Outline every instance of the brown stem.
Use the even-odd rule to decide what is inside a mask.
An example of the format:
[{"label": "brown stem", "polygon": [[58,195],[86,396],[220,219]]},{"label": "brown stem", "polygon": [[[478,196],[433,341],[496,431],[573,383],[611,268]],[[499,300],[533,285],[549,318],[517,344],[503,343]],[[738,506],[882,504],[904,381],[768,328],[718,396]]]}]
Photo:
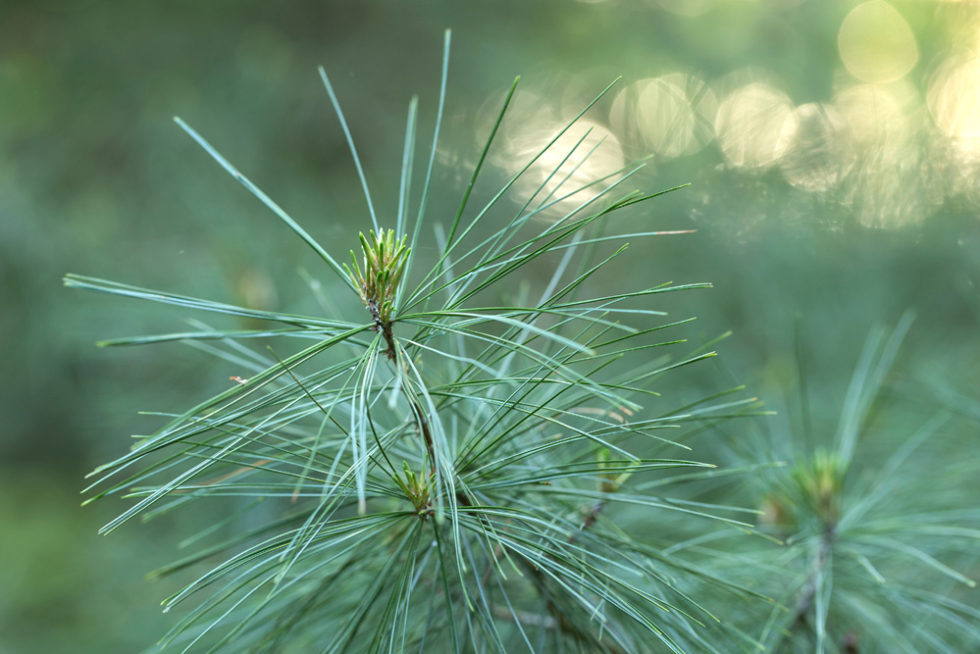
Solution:
[{"label": "brown stem", "polygon": [[602,511],[605,505],[605,501],[600,501],[595,503],[585,516],[579,531],[572,535],[569,539],[568,543],[573,543],[579,535],[593,526],[597,520],[600,512]]},{"label": "brown stem", "polygon": [[374,330],[382,335],[386,344],[385,356],[392,361],[396,361],[396,351],[391,321],[386,321],[382,319],[377,302],[372,298],[366,301],[366,306],[372,317],[374,324]]},{"label": "brown stem", "polygon": [[436,469],[436,463],[433,440],[428,422],[421,408],[416,401],[412,400],[410,403],[419,431],[423,439],[432,467],[433,474]]},{"label": "brown stem", "polygon": [[[562,632],[580,642],[596,645],[613,654],[620,654],[623,650],[612,644],[604,643],[581,628],[569,619],[566,613],[557,605],[548,589],[547,577],[540,568],[524,555],[509,549],[516,560],[534,580],[534,584],[539,594],[544,601],[548,612],[555,626]],[[578,536],[593,525],[604,506],[604,502],[598,502],[590,510],[586,516],[579,531],[569,537],[568,542],[573,543]],[[456,501],[460,506],[469,507],[473,506],[466,495],[461,492],[456,492]],[[484,575],[484,582],[492,569],[492,563]],[[498,544],[497,553],[502,546]]]},{"label": "brown stem", "polygon": [[[534,579],[536,588],[546,604],[547,609],[558,629],[580,642],[593,643],[611,652],[618,654],[620,650],[598,640],[569,620],[565,612],[556,604],[547,588],[547,579],[544,573],[528,558],[517,552],[512,552],[515,557]],[[430,426],[422,409],[415,400],[409,399],[409,403],[432,465],[432,473],[436,471],[434,447]],[[391,360],[395,360],[395,349],[390,323],[383,323],[377,315],[376,305],[368,304],[376,323],[376,329],[382,333],[388,345],[386,353]],[[586,516],[579,531],[571,536],[568,542],[572,543],[578,535],[593,525],[604,505],[603,501],[595,504]],[[460,506],[469,507],[474,506],[464,492],[457,490],[454,497]]]},{"label": "brown stem", "polygon": [[382,324],[380,330],[383,337],[386,343],[386,349],[384,353],[387,358],[392,361],[396,361],[396,351],[391,322],[390,321]]},{"label": "brown stem", "polygon": [[[561,631],[580,642],[598,645],[608,651],[618,654],[619,648],[612,648],[607,644],[603,643],[582,629],[568,618],[567,614],[557,605],[547,587],[547,578],[542,570],[524,555],[508,548],[516,560],[534,580],[534,584],[539,594],[544,601],[548,612],[555,626]],[[457,491],[455,495],[458,505],[466,507],[473,507],[472,503],[464,493]],[[569,539],[569,543],[574,540],[575,534]],[[486,518],[480,517],[481,522]]]}]

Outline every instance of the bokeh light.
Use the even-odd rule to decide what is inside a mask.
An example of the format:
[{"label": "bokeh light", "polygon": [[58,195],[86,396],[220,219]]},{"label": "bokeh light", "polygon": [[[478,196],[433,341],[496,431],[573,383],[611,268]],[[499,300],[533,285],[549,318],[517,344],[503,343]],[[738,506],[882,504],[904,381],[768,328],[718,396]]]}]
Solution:
[{"label": "bokeh light", "polygon": [[922,98],[908,81],[892,84],[861,84],[844,87],[835,96],[833,102],[846,124],[846,139],[855,161],[840,192],[840,200],[852,209],[861,225],[874,228],[894,228],[921,223],[943,202],[945,185],[923,125]]},{"label": "bokeh light", "polygon": [[913,93],[906,85],[857,84],[844,86],[833,97],[832,104],[840,114],[847,127],[848,137],[853,146],[859,149],[871,149],[880,148],[886,150],[904,142],[911,129],[910,116],[911,106],[914,102]]},{"label": "bokeh light", "polygon": [[889,82],[899,80],[912,70],[920,57],[915,37],[907,22],[895,8],[882,0],[871,0],[853,8],[841,24],[838,36],[838,47],[840,56],[847,70],[856,78],[865,82]]},{"label": "bokeh light", "polygon": [[980,56],[952,57],[941,65],[928,88],[927,97],[928,109],[941,134],[940,141],[949,159],[947,174],[952,192],[974,202],[980,201]]},{"label": "bokeh light", "polygon": [[774,164],[784,152],[788,144],[782,126],[793,115],[793,104],[785,93],[763,82],[752,82],[735,90],[720,103],[714,123],[716,133],[723,156],[729,165],[738,168],[763,168]]},{"label": "bokeh light", "polygon": [[791,185],[809,191],[826,191],[836,186],[848,171],[853,161],[853,153],[846,146],[844,134],[844,121],[836,107],[827,104],[807,103],[796,108],[784,123],[780,141],[787,144],[779,165],[784,176]]},{"label": "bokeh light", "polygon": [[[531,208],[541,205],[551,205],[539,214],[542,218],[555,219],[578,206],[611,181],[590,186],[595,180],[612,174],[623,168],[625,161],[623,150],[618,138],[608,127],[587,116],[580,119],[568,130],[558,135],[572,117],[559,110],[541,95],[526,91],[517,95],[502,127],[501,144],[493,156],[493,163],[511,175],[516,174],[534,158],[539,156],[517,183],[518,194],[535,197]],[[545,150],[541,152],[557,135],[557,140]]]},{"label": "bokeh light", "polygon": [[928,107],[937,125],[945,135],[955,142],[960,149],[976,152],[980,149],[980,56],[963,60],[952,60],[942,66],[929,88],[927,96]]},{"label": "bokeh light", "polygon": [[702,79],[680,72],[638,81],[621,91],[614,102],[611,111],[611,123],[621,133],[635,133],[647,150],[667,159],[699,152],[713,137],[712,121],[717,110],[717,100],[714,93]]}]

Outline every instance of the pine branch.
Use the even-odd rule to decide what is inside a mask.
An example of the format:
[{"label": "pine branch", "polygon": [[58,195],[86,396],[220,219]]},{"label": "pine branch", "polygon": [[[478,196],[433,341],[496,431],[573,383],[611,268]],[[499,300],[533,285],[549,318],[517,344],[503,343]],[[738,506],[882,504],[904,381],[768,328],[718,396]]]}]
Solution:
[{"label": "pine branch", "polygon": [[[626,234],[606,234],[612,214],[634,210],[661,194],[623,190],[643,164],[591,171],[595,178],[576,185],[570,181],[590,169],[580,152],[584,136],[568,149],[560,140],[612,85],[538,149],[474,216],[467,207],[517,86],[511,86],[447,233],[427,222],[448,77],[448,33],[435,132],[415,211],[412,186],[417,100],[409,104],[394,230],[381,225],[349,126],[324,70],[321,77],[352,154],[372,222],[345,265],[184,122],[182,129],[316,253],[366,310],[353,321],[262,311],[79,276],[66,276],[67,285],[247,319],[280,323],[277,329],[214,328],[110,340],[105,345],[148,344],[178,340],[209,351],[241,369],[232,387],[180,414],[156,414],[164,423],[121,457],[97,469],[93,500],[119,494],[135,502],[103,530],[109,532],[137,515],[152,518],[194,503],[221,507],[241,501],[240,514],[255,523],[248,531],[227,534],[221,521],[184,540],[201,548],[157,574],[203,571],[165,602],[165,609],[188,608],[162,642],[164,647],[238,651],[402,651],[435,646],[508,652],[537,640],[615,654],[647,650],[651,641],[672,652],[712,650],[706,626],[717,618],[686,590],[703,584],[733,590],[707,564],[691,563],[666,546],[649,546],[604,516],[608,506],[640,507],[679,534],[693,524],[753,529],[725,504],[652,494],[637,478],[703,479],[714,466],[665,452],[690,446],[661,434],[753,413],[758,402],[715,393],[673,409],[663,405],[655,383],[716,355],[706,350],[675,354],[686,339],[655,336],[659,330],[684,328],[690,320],[663,321],[664,313],[649,305],[662,293],[707,288],[708,284],[665,284],[589,297],[584,289],[628,254],[625,239],[658,238],[686,231],[639,228]],[[507,301],[500,287],[544,264],[553,268],[536,301]],[[536,191],[516,201],[517,213],[494,222],[523,177],[550,160]],[[284,357],[248,347],[255,338],[310,339],[314,344]],[[436,254],[431,262],[418,255],[430,230],[436,232]],[[542,226],[534,218],[560,205],[564,214]]]}]

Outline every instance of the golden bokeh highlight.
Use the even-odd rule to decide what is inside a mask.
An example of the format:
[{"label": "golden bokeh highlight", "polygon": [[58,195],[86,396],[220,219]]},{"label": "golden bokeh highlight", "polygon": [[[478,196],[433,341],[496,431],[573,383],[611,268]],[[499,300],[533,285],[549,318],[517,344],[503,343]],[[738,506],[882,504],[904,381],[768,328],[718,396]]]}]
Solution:
[{"label": "golden bokeh highlight", "polygon": [[[628,159],[650,155],[661,161],[697,154],[715,140],[725,167],[753,175],[776,168],[788,185],[804,193],[819,194],[830,208],[825,218],[829,225],[852,219],[869,228],[898,228],[922,223],[952,197],[980,202],[980,12],[959,12],[946,18],[950,49],[922,88],[917,75],[910,75],[920,61],[919,45],[908,21],[885,0],[869,0],[852,7],[838,29],[839,54],[843,65],[836,76],[833,95],[796,104],[766,70],[740,69],[710,83],[688,72],[672,72],[640,79],[619,91],[609,106],[609,128],[589,115],[562,137],[519,182],[522,194],[536,194],[532,208],[567,194],[597,178],[618,171]],[[574,93],[524,93],[505,125],[495,163],[510,173],[518,171],[579,108],[583,89],[574,89]],[[709,9],[710,2],[685,3],[656,0],[665,10],[696,15]],[[591,189],[562,200],[547,212],[551,220],[591,197]],[[567,100],[575,96],[575,112]]]},{"label": "golden bokeh highlight", "polygon": [[980,57],[961,60],[953,60],[943,65],[928,89],[927,100],[929,110],[936,124],[945,135],[969,149],[976,150],[980,144]]},{"label": "golden bokeh highlight", "polygon": [[846,126],[848,139],[855,148],[862,149],[885,149],[893,147],[905,141],[912,128],[910,122],[915,103],[915,92],[906,85],[855,84],[843,88],[834,95],[832,104],[841,117]]},{"label": "golden bokeh highlight", "polygon": [[850,168],[853,161],[853,153],[846,143],[844,120],[837,108],[831,105],[812,103],[807,103],[796,108],[784,122],[780,141],[786,144],[784,153],[779,162],[780,168],[786,180],[794,187],[813,192],[827,191],[838,185]]},{"label": "golden bokeh highlight", "polygon": [[940,66],[927,91],[927,105],[933,120],[941,134],[941,143],[948,154],[950,162],[947,173],[949,177],[952,191],[965,197],[970,201],[980,201],[980,57],[972,56],[952,57]]},{"label": "golden bokeh highlight", "polygon": [[840,57],[849,73],[862,82],[884,83],[899,80],[909,73],[919,60],[919,52],[915,36],[907,22],[895,8],[882,0],[870,0],[853,8],[845,18],[838,33],[838,49]]},{"label": "golden bokeh highlight", "polygon": [[793,104],[785,93],[763,82],[752,82],[735,90],[724,99],[719,106],[714,123],[716,135],[723,155],[728,165],[739,168],[763,168],[773,165],[786,150],[788,144],[783,129],[784,124],[793,114]]},{"label": "golden bokeh highlight", "polygon": [[[609,128],[585,115],[560,136],[531,166],[516,183],[518,196],[534,198],[529,210],[548,205],[538,216],[553,220],[579,206],[604,187],[612,183],[614,178],[594,185],[597,179],[612,175],[624,167],[625,159],[619,139]],[[500,145],[492,156],[492,162],[511,175],[517,173],[557,136],[574,114],[565,116],[542,96],[531,92],[524,92],[517,95],[501,128]]]},{"label": "golden bokeh highlight", "polygon": [[892,84],[857,84],[843,88],[835,95],[832,104],[839,113],[845,126],[843,136],[846,150],[852,159],[850,167],[838,193],[838,199],[853,211],[861,225],[873,228],[897,228],[921,223],[943,203],[945,186],[940,169],[930,148],[921,98],[913,86],[905,81]]},{"label": "golden bokeh highlight", "polygon": [[620,133],[634,134],[647,152],[655,153],[664,158],[671,158],[698,153],[713,137],[712,121],[717,109],[717,100],[713,92],[703,80],[687,74],[677,72],[658,77],[641,80],[627,87],[617,95],[610,112],[611,123]]}]

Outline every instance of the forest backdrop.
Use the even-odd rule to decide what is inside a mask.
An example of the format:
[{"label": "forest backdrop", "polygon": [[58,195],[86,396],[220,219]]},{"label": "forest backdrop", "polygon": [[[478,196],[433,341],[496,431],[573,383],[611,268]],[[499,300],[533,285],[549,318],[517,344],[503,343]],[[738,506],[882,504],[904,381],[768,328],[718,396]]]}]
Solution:
[{"label": "forest backdrop", "polygon": [[[980,302],[980,5],[964,2],[801,0],[610,0],[603,2],[293,2],[7,2],[0,7],[0,328],[4,373],[0,379],[0,652],[128,652],[147,645],[169,624],[157,606],[178,580],[147,583],[142,574],[175,557],[183,522],[208,519],[192,512],[98,538],[95,530],[123,507],[117,499],[79,509],[84,473],[128,447],[129,437],[153,425],[136,410],[178,410],[226,383],[230,373],[206,354],[177,344],[131,349],[97,349],[97,339],[179,329],[174,312],[63,289],[60,276],[69,271],[258,307],[317,311],[306,277],[332,283],[293,235],[201,153],[170,119],[178,113],[324,241],[344,251],[369,223],[346,145],[315,69],[321,63],[330,72],[383,214],[394,209],[405,107],[411,94],[419,92],[422,135],[434,122],[442,31],[451,26],[454,43],[443,146],[436,166],[437,204],[457,199],[500,99],[516,73],[522,86],[492,164],[502,180],[541,139],[620,74],[618,87],[589,115],[597,148],[592,173],[652,154],[636,185],[648,191],[691,182],[638,214],[638,229],[697,230],[694,234],[649,241],[630,272],[653,283],[712,281],[715,289],[672,299],[669,309],[699,318],[695,331],[705,342],[731,329],[713,376],[689,381],[703,390],[739,381],[784,417],[799,397],[798,353],[803,351],[816,432],[832,430],[851,371],[871,326],[895,323],[908,308],[917,314],[898,366],[916,396],[968,413],[978,410]],[[962,448],[976,458],[976,438]]]}]

